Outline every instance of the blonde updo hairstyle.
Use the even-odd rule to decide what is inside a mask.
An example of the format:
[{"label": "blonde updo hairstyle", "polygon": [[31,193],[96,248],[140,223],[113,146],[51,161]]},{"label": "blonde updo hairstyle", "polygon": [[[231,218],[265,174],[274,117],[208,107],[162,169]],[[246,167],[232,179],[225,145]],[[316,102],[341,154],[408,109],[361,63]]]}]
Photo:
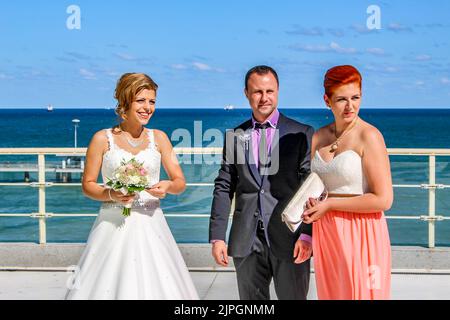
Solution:
[{"label": "blonde updo hairstyle", "polygon": [[143,73],[124,73],[120,78],[117,83],[114,96],[117,101],[115,112],[118,116],[119,125],[115,126],[113,130],[120,130],[119,126],[123,116],[129,109],[136,96],[143,90],[146,89],[157,92],[158,86],[149,76]]}]

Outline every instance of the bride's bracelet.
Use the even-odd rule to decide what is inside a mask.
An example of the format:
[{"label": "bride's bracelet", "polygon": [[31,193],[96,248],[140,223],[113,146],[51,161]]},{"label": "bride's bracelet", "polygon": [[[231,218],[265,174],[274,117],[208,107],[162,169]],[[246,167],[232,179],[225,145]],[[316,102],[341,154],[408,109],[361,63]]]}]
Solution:
[{"label": "bride's bracelet", "polygon": [[115,202],[116,201],[112,198],[111,193],[111,188],[108,189],[108,194],[111,201]]}]

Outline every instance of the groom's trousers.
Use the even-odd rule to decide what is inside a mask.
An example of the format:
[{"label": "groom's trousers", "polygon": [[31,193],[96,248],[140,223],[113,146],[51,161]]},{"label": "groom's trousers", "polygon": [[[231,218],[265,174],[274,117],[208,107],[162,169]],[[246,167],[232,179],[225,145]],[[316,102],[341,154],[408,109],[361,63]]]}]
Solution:
[{"label": "groom's trousers", "polygon": [[291,260],[283,260],[276,257],[272,254],[265,238],[264,232],[262,226],[257,228],[257,234],[255,242],[252,249],[252,253],[246,257],[242,258],[232,258],[236,269],[239,294],[241,300],[270,300],[270,292],[269,288],[273,277],[277,297],[281,300],[306,300],[309,286],[310,274],[310,259],[300,264],[296,264]]}]

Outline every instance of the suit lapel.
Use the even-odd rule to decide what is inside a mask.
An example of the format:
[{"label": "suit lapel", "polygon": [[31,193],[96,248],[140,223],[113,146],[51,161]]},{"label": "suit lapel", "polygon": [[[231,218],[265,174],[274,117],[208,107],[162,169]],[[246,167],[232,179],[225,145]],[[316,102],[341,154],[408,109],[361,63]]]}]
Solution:
[{"label": "suit lapel", "polygon": [[[273,138],[269,155],[269,162],[271,167],[272,157],[273,152],[278,153],[278,157],[276,157],[275,161],[280,161],[279,147],[280,147],[279,143],[282,138],[286,133],[285,117],[280,113],[280,114],[276,129],[277,130],[273,137]],[[261,177],[261,186],[267,180],[265,175],[264,175],[262,176]]]},{"label": "suit lapel", "polygon": [[278,139],[276,139],[276,135],[274,138],[272,142],[270,155],[272,152],[272,150],[274,150],[279,147],[279,143],[282,137],[286,134],[286,130],[285,119],[284,115],[280,113],[279,118],[276,129],[278,130]]},{"label": "suit lapel", "polygon": [[254,179],[258,184],[259,185],[261,185],[261,177],[258,171],[255,160],[253,154],[253,146],[252,131],[252,127],[250,126],[245,132],[245,136],[251,137],[246,141],[245,152],[246,162],[249,169]]}]

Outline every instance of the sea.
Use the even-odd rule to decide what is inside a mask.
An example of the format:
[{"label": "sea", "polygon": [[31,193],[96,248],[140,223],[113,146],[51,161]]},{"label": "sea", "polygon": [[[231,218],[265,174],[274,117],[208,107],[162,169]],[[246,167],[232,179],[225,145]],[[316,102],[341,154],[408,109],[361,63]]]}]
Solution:
[{"label": "sea", "polygon": [[[85,108],[71,109],[55,108],[52,112],[42,109],[0,109],[0,129],[3,137],[0,141],[0,148],[74,147],[76,130],[77,147],[87,147],[93,134],[99,130],[117,125],[117,117],[112,109],[93,109]],[[361,109],[360,117],[374,125],[382,132],[388,148],[439,148],[450,149],[450,109],[399,109],[382,108],[378,109]],[[167,133],[174,146],[211,147],[222,147],[224,130],[233,128],[251,117],[251,108],[229,110],[209,108],[158,108],[146,127],[160,129]],[[177,243],[208,243],[208,217],[193,218],[182,216],[187,214],[210,214],[213,186],[190,186],[180,195],[170,195],[160,202],[164,213],[179,213],[181,217],[166,217]],[[79,186],[58,187],[46,188],[46,212],[57,213],[97,213],[101,204],[84,196]],[[85,242],[96,217],[54,217],[47,219],[47,242]],[[393,183],[399,185],[419,185],[428,183],[428,156],[390,156]],[[27,186],[0,186],[0,213],[27,213],[38,212],[38,189]],[[385,214],[389,216],[420,216],[428,214],[428,190],[420,188],[400,188],[394,188],[394,205]],[[388,225],[392,244],[426,246],[428,242],[428,223],[421,220],[388,219]],[[0,217],[0,242],[39,242],[38,220],[27,217]],[[181,161],[186,180],[190,183],[212,183],[218,172],[220,160],[213,157],[205,158],[192,156]],[[283,114],[300,122],[311,125],[316,129],[333,121],[332,113],[324,108],[279,108]],[[450,188],[436,190],[436,215],[450,217]],[[437,157],[436,178],[438,184],[450,185],[450,157]],[[450,220],[436,221],[436,246],[450,246]],[[22,156],[0,155],[0,167],[14,164],[37,163],[37,156]],[[24,182],[24,173],[0,172],[0,182]],[[46,156],[47,165],[60,165],[64,157]],[[46,180],[57,181],[56,173],[47,173]],[[71,174],[72,182],[80,182],[80,174]],[[30,181],[37,181],[37,173],[30,173]],[[166,179],[168,175],[162,170],[161,179]],[[73,119],[78,119],[79,123],[75,126]]]}]

